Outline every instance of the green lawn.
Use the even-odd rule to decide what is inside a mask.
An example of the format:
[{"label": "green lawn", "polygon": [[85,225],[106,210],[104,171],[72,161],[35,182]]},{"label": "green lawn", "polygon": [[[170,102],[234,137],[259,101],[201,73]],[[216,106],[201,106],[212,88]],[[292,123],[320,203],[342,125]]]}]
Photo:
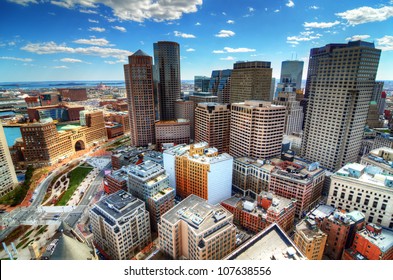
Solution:
[{"label": "green lawn", "polygon": [[25,181],[19,186],[18,186],[13,190],[4,196],[0,199],[0,204],[4,204],[14,206],[19,205],[23,200],[25,198],[28,191],[30,187],[31,180],[34,170],[32,167],[28,167],[26,172],[25,175]]},{"label": "green lawn", "polygon": [[70,199],[77,188],[81,183],[87,175],[93,168],[85,167],[78,167],[73,170],[68,175],[70,179],[69,186],[65,193],[61,196],[59,200],[56,204],[55,206],[65,206],[66,204]]}]

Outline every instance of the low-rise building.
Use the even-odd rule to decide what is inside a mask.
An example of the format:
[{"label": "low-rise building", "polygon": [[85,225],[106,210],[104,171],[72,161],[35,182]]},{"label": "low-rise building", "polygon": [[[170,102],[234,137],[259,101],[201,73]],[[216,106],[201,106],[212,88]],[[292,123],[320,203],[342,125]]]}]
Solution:
[{"label": "low-rise building", "polygon": [[122,190],[103,198],[92,207],[89,217],[91,222],[95,245],[98,249],[103,251],[114,260],[128,260],[132,258],[141,250],[151,242],[150,223],[149,213],[145,210],[145,203],[125,191]]},{"label": "low-rise building", "polygon": [[369,152],[369,153],[364,155],[361,159],[361,164],[363,165],[370,166],[368,165],[375,166],[381,168],[384,173],[393,175],[393,149],[391,148],[386,147],[382,147],[380,148],[374,149]]},{"label": "low-rise building", "polygon": [[315,221],[311,219],[306,219],[297,224],[295,229],[294,242],[303,254],[310,260],[322,260],[323,255],[327,239],[327,234],[326,234],[318,228]]},{"label": "low-rise building", "polygon": [[236,228],[232,223],[233,218],[232,214],[220,205],[211,205],[205,200],[195,195],[190,195],[162,216],[161,221],[158,226],[160,250],[170,257],[174,259],[205,260],[218,260],[223,258],[231,252],[235,248],[236,236]]},{"label": "low-rise building", "polygon": [[356,233],[354,241],[352,247],[344,251],[343,260],[393,260],[393,230],[381,227],[374,224],[370,223],[362,230]]},{"label": "low-rise building", "polygon": [[179,119],[174,121],[159,121],[155,123],[155,127],[156,145],[158,150],[160,151],[169,144],[170,146],[174,146],[182,143],[189,144],[190,142],[190,121],[185,119]]}]

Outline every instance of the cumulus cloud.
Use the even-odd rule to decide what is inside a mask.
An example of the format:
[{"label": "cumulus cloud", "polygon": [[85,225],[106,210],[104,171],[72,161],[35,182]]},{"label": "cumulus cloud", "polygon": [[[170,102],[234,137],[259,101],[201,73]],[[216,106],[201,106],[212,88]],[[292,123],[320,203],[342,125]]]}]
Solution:
[{"label": "cumulus cloud", "polygon": [[83,44],[99,46],[107,46],[109,45],[109,41],[103,38],[92,38],[88,39],[79,39],[72,42],[79,44]]},{"label": "cumulus cloud", "polygon": [[255,11],[255,8],[251,7],[248,7],[248,10],[250,13]]},{"label": "cumulus cloud", "polygon": [[290,0],[285,4],[286,6],[291,8],[295,6],[295,3],[291,0]]},{"label": "cumulus cloud", "polygon": [[30,43],[20,49],[33,53],[40,54],[50,54],[61,53],[78,54],[95,56],[104,57],[113,57],[119,59],[125,59],[133,53],[125,50],[110,48],[106,48],[95,46],[84,48],[75,48],[69,47],[64,44],[58,44],[52,41],[51,42],[39,43]]},{"label": "cumulus cloud", "polygon": [[224,58],[220,58],[220,60],[232,61],[236,59],[237,58],[230,56],[228,56]]},{"label": "cumulus cloud", "polygon": [[183,33],[178,31],[174,31],[174,35],[177,37],[188,38],[196,38],[195,35],[191,34]]},{"label": "cumulus cloud", "polygon": [[214,50],[211,52],[215,54],[232,53],[240,53],[253,52],[257,51],[255,49],[247,48],[241,47],[243,48],[237,48],[225,47],[221,50]]},{"label": "cumulus cloud", "polygon": [[276,13],[281,12],[279,11],[281,10],[277,9],[273,11],[275,12],[273,13]]},{"label": "cumulus cloud", "polygon": [[348,41],[352,41],[363,40],[370,38],[370,35],[353,35],[352,37],[348,37],[344,40]]},{"label": "cumulus cloud", "polygon": [[32,62],[33,60],[34,59],[26,58],[10,57],[6,56],[2,56],[1,55],[0,60],[12,60],[26,62]]},{"label": "cumulus cloud", "polygon": [[348,24],[353,25],[353,26],[370,22],[380,21],[384,21],[393,16],[393,6],[386,6],[379,8],[375,8],[365,6],[358,8],[339,13],[336,13],[337,16],[343,19],[347,20]]},{"label": "cumulus cloud", "polygon": [[318,8],[320,7],[313,5],[315,6],[310,6],[309,9],[316,10],[320,9]]},{"label": "cumulus cloud", "polygon": [[127,31],[126,28],[119,26],[112,26],[112,28],[118,30],[122,32],[126,32]]},{"label": "cumulus cloud", "polygon": [[64,59],[60,59],[60,61],[70,63],[82,63],[83,61],[79,59],[67,58],[62,58]]},{"label": "cumulus cloud", "polygon": [[223,38],[230,37],[231,37],[235,35],[235,32],[234,32],[230,30],[222,30],[217,34],[214,35],[217,37]]},{"label": "cumulus cloud", "polygon": [[199,22],[198,22],[194,25],[199,26],[202,24]]},{"label": "cumulus cloud", "polygon": [[80,9],[79,12],[89,14],[98,14],[98,12],[90,9]]},{"label": "cumulus cloud", "polygon": [[34,0],[8,0],[8,2],[10,2],[18,4],[24,6],[26,6],[30,4],[38,4],[38,1]]},{"label": "cumulus cloud", "polygon": [[196,50],[193,48],[190,48],[186,49],[186,52],[193,52]]},{"label": "cumulus cloud", "polygon": [[305,32],[301,32],[299,36],[288,36],[287,39],[287,43],[294,45],[296,45],[299,43],[297,42],[310,41],[322,37],[322,35],[320,34],[314,34],[314,32],[312,31],[303,31]]},{"label": "cumulus cloud", "polygon": [[377,46],[378,48],[383,50],[384,51],[393,51],[393,36],[389,36],[387,35],[383,37],[376,40],[377,42]]},{"label": "cumulus cloud", "polygon": [[236,22],[233,20],[227,20],[227,23],[230,24],[234,24]]},{"label": "cumulus cloud", "polygon": [[91,27],[90,26],[89,31],[104,32],[105,30],[105,28],[95,27]]},{"label": "cumulus cloud", "polygon": [[124,64],[128,62],[126,59],[119,59],[121,60],[111,61],[104,61],[104,63],[112,65],[121,63]]},{"label": "cumulus cloud", "polygon": [[55,66],[52,68],[57,69],[69,69],[69,67],[63,65],[61,66]]},{"label": "cumulus cloud", "polygon": [[98,20],[88,19],[88,22],[93,23],[99,23],[99,21]]},{"label": "cumulus cloud", "polygon": [[[184,13],[185,14],[197,12],[198,7],[202,6],[203,0],[178,0],[174,1],[138,0],[126,0],[128,1],[120,0],[67,0],[63,1],[51,1],[51,4],[70,9],[77,7],[81,7],[80,12],[87,13],[97,13],[97,12],[87,8],[95,8],[102,4],[112,9],[113,15],[122,20],[127,20],[139,22],[143,22],[145,20],[150,19],[158,22],[168,20],[173,20],[180,19]],[[32,3],[36,4],[45,2],[47,1],[27,0],[8,0],[10,1],[25,6]]]},{"label": "cumulus cloud", "polygon": [[305,28],[330,28],[339,24],[340,24],[340,21],[336,21],[332,22],[305,22],[304,25]]}]

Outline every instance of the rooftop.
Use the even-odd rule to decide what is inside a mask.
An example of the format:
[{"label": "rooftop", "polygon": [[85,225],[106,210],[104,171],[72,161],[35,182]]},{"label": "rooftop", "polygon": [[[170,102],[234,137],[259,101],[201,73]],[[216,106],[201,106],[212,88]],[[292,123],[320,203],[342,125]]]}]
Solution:
[{"label": "rooftop", "polygon": [[164,170],[163,166],[153,161],[149,160],[148,160],[138,165],[131,165],[127,166],[125,170],[128,174],[129,175],[137,178],[140,180],[149,180],[153,177],[157,176],[164,172]]},{"label": "rooftop", "polygon": [[[378,227],[382,230],[380,233],[375,233],[371,231],[367,230],[367,226],[366,228],[358,232],[358,234],[362,236],[370,242],[378,247],[381,251],[385,253],[393,247],[393,230],[391,229]],[[376,226],[372,224],[368,225],[374,226]]]},{"label": "rooftop", "polygon": [[264,230],[256,235],[225,258],[227,260],[303,260],[307,258],[303,255],[293,242],[277,224],[275,222]]},{"label": "rooftop", "polygon": [[174,189],[168,186],[168,187],[161,190],[151,197],[150,198],[151,200],[156,201],[157,201],[163,197],[171,193],[172,191],[174,194],[175,190]]},{"label": "rooftop", "polygon": [[180,221],[184,221],[198,234],[210,228],[215,226],[219,221],[227,217],[232,216],[232,214],[220,205],[211,205],[207,203],[207,201],[195,195],[190,195],[170,210],[165,213],[161,218],[172,224],[174,224]]},{"label": "rooftop", "polygon": [[[115,220],[120,223],[122,223],[122,218],[129,216],[136,210],[141,207],[145,208],[144,202],[136,198],[129,193],[124,191],[125,190],[120,190],[102,199],[93,206],[92,211],[99,215],[103,217],[107,223],[113,226],[116,224],[113,220]],[[108,219],[109,216],[112,219]]]}]

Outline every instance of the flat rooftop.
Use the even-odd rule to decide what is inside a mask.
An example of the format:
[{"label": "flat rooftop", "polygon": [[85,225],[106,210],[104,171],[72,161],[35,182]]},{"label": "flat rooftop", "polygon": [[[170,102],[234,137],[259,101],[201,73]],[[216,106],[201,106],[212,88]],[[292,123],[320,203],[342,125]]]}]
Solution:
[{"label": "flat rooftop", "polygon": [[183,221],[193,228],[196,234],[200,233],[210,228],[215,226],[220,220],[233,215],[219,204],[215,205],[211,205],[207,203],[207,201],[195,195],[190,195],[170,210],[165,213],[160,219],[165,220],[171,224],[175,224],[180,221]]},{"label": "flat rooftop", "polygon": [[145,207],[144,202],[131,195],[130,193],[123,191],[125,190],[120,190],[102,199],[94,205],[91,211],[95,212],[97,214],[102,216],[105,220],[107,222],[111,225],[115,225],[114,221],[108,220],[107,216],[114,220],[118,221],[125,216],[129,216],[135,210],[142,206]]},{"label": "flat rooftop", "polygon": [[382,252],[386,252],[393,247],[393,230],[386,228],[382,228],[382,232],[379,234],[375,234],[371,232],[370,233],[367,229],[363,229],[357,233],[359,234],[365,238],[370,242],[378,247]]},{"label": "flat rooftop", "polygon": [[307,258],[303,255],[293,242],[277,224],[275,222],[264,230],[253,237],[225,258],[227,260],[303,260]]},{"label": "flat rooftop", "polygon": [[148,160],[138,165],[131,165],[127,166],[125,170],[127,171],[128,175],[135,177],[136,177],[141,180],[148,180],[152,177],[157,176],[162,173],[164,172],[164,170],[163,166],[153,161],[149,160]]}]

